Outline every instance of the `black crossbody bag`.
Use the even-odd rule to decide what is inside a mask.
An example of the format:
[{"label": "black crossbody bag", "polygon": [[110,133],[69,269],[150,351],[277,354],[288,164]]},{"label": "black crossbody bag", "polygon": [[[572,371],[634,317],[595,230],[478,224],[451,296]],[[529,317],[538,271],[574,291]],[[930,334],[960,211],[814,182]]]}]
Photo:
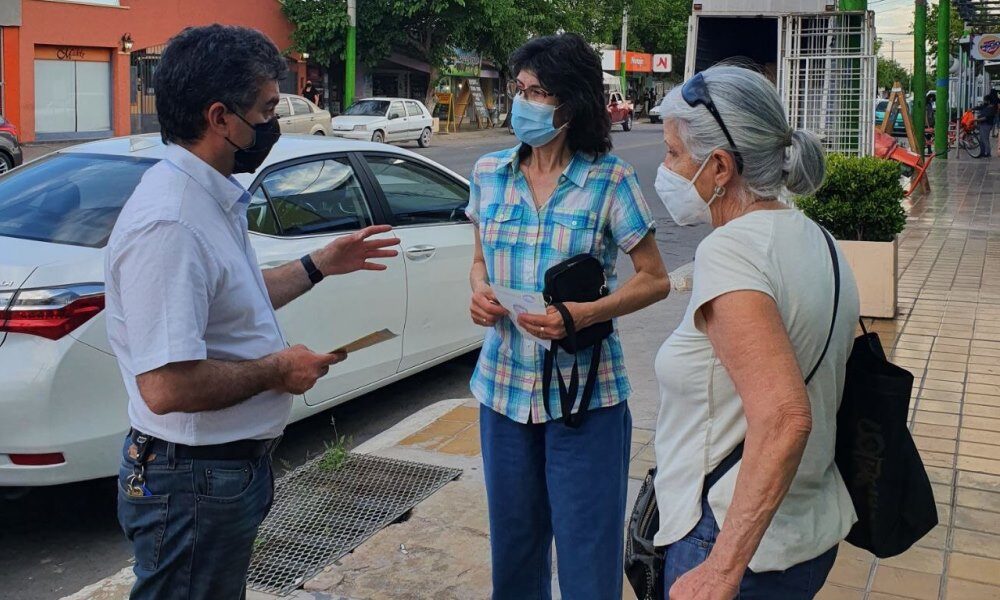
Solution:
[{"label": "black crossbody bag", "polygon": [[[562,413],[565,425],[575,429],[581,425],[588,409],[596,384],[603,343],[613,332],[613,323],[609,320],[577,330],[570,315],[563,302],[583,303],[596,301],[609,294],[603,266],[598,259],[589,254],[580,254],[548,269],[545,274],[544,297],[547,303],[557,309],[562,316],[567,335],[561,340],[553,341],[550,349],[545,352],[543,372],[543,396],[546,413],[551,420],[550,401],[550,389],[554,371],[558,380]],[[559,348],[572,355],[593,347],[589,371],[582,392],[579,410],[574,414],[573,409],[579,394],[579,376],[578,361],[574,359],[569,386],[565,383],[556,360]]]}]

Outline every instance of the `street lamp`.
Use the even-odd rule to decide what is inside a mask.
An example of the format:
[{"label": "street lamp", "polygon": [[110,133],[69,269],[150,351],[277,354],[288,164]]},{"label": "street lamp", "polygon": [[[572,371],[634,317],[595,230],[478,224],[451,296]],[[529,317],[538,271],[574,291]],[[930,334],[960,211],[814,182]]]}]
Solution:
[{"label": "street lamp", "polygon": [[120,40],[122,52],[126,54],[130,53],[133,47],[134,43],[129,32],[122,35]]},{"label": "street lamp", "polygon": [[301,55],[303,60],[308,60],[310,56],[310,54],[306,52],[302,52]]}]

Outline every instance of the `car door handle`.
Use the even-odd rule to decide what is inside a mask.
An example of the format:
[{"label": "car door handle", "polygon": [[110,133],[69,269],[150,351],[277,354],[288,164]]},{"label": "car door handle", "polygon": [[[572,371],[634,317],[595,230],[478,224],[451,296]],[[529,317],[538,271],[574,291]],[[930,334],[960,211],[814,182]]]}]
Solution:
[{"label": "car door handle", "polygon": [[426,260],[431,258],[436,252],[436,247],[429,245],[419,245],[407,249],[405,253],[408,258],[415,261],[420,260]]}]

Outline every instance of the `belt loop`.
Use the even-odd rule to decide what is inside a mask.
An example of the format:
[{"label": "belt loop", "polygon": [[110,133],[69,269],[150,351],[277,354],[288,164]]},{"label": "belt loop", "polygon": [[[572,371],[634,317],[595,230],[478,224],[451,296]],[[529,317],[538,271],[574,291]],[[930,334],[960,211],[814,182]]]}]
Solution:
[{"label": "belt loop", "polygon": [[166,442],[168,468],[172,469],[176,468],[176,444],[171,442]]}]

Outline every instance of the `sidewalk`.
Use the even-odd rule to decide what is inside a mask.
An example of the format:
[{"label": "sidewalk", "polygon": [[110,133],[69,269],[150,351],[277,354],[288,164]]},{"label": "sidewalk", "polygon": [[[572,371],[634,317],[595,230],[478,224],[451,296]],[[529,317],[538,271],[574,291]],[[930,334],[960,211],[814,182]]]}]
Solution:
[{"label": "sidewalk", "polygon": [[888,600],[899,598],[926,600],[983,600],[1000,598],[1000,319],[1000,175],[1000,162],[953,159],[935,162],[929,172],[932,190],[915,198],[899,246],[899,313],[896,319],[873,324],[894,362],[913,372],[915,379],[911,409],[913,433],[933,484],[938,506],[940,525],[914,548],[899,557],[881,561],[844,543],[821,600]]}]

